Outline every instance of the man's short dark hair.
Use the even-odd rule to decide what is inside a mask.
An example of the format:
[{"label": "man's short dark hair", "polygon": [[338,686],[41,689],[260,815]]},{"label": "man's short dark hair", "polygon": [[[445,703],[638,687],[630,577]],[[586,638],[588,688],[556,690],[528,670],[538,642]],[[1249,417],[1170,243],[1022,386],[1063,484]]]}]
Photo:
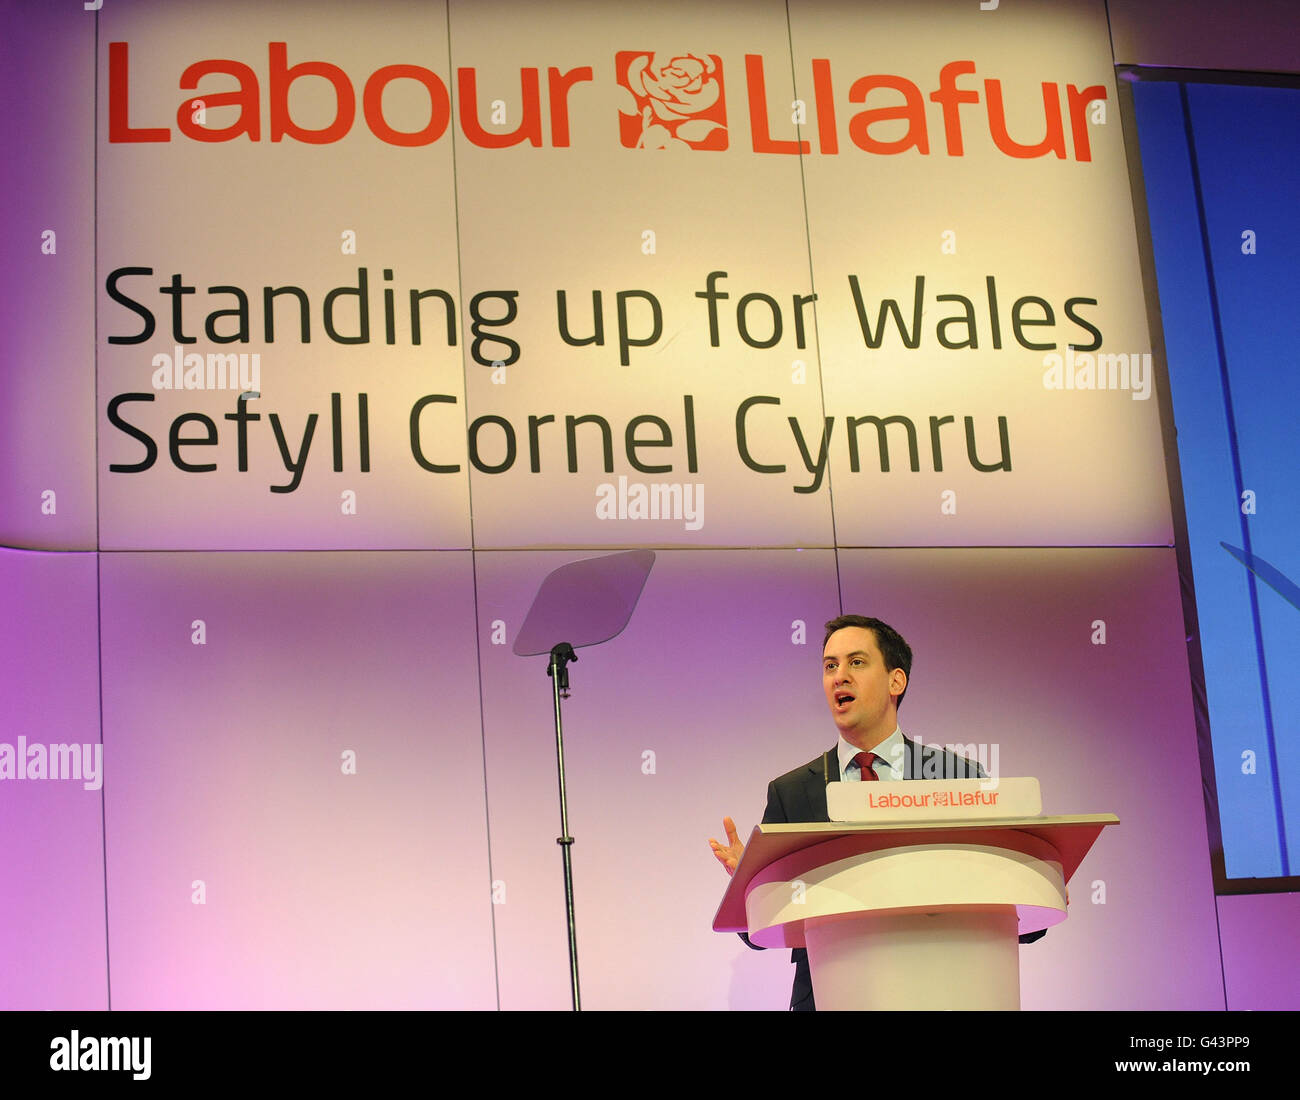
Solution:
[{"label": "man's short dark hair", "polygon": [[[844,614],[825,623],[826,632],[823,642],[823,651],[831,636],[839,630],[850,627],[857,627],[872,631],[882,655],[887,672],[900,667],[911,682],[912,650],[898,632],[881,620],[856,614]],[[906,691],[906,686],[899,696],[896,705],[900,706]]]}]

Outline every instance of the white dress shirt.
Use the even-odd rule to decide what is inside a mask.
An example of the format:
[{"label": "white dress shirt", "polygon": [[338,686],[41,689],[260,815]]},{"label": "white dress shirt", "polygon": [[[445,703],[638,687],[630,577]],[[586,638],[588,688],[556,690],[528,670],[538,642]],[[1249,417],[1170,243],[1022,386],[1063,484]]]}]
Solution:
[{"label": "white dress shirt", "polygon": [[[877,756],[872,766],[878,780],[887,781],[902,781],[904,777],[904,763],[906,748],[901,730],[898,726],[890,736],[870,750]],[[841,733],[838,745],[838,757],[842,781],[853,782],[861,781],[861,771],[853,759],[862,750],[846,741]]]}]

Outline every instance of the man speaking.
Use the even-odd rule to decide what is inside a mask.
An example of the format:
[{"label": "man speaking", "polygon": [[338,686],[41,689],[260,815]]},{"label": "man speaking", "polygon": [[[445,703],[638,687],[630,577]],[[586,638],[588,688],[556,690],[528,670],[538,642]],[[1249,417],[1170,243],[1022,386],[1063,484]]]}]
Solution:
[{"label": "man speaking", "polygon": [[[920,745],[903,736],[896,715],[906,691],[912,663],[912,650],[896,630],[878,619],[849,614],[827,622],[822,664],[823,690],[839,735],[836,745],[818,757],[769,782],[763,824],[829,821],[825,786],[832,781],[893,781],[934,778],[986,778],[979,764],[935,745]],[[806,949],[798,948],[791,953],[796,968],[790,1003],[791,1010],[813,1010],[815,1006]],[[727,844],[710,838],[711,850],[730,875],[734,872],[744,851],[732,817],[723,818]],[[1046,933],[1036,932],[1020,937],[1021,943],[1032,942]]]}]

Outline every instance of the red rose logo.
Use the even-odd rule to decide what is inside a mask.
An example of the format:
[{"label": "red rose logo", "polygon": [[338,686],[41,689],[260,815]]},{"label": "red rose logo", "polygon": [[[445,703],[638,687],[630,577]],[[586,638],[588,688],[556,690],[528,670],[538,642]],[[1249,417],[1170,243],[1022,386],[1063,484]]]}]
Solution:
[{"label": "red rose logo", "polygon": [[620,138],[627,148],[724,150],[728,147],[721,61],[716,55],[679,55],[660,63],[654,54],[630,51],[616,54],[616,68],[622,101],[620,105]]}]

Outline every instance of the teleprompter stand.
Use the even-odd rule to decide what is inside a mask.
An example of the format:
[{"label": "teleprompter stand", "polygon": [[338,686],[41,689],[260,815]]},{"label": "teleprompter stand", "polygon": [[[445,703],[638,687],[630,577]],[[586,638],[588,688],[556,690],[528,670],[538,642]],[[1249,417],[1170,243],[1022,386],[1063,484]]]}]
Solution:
[{"label": "teleprompter stand", "polygon": [[541,584],[513,646],[516,656],[548,655],[547,675],[551,677],[562,834],[556,840],[561,846],[567,917],[572,1009],[581,1010],[572,868],[573,837],[569,834],[561,701],[570,697],[569,664],[578,660],[574,649],[610,641],[626,628],[656,557],[652,551],[638,550],[573,561],[551,572]]}]

